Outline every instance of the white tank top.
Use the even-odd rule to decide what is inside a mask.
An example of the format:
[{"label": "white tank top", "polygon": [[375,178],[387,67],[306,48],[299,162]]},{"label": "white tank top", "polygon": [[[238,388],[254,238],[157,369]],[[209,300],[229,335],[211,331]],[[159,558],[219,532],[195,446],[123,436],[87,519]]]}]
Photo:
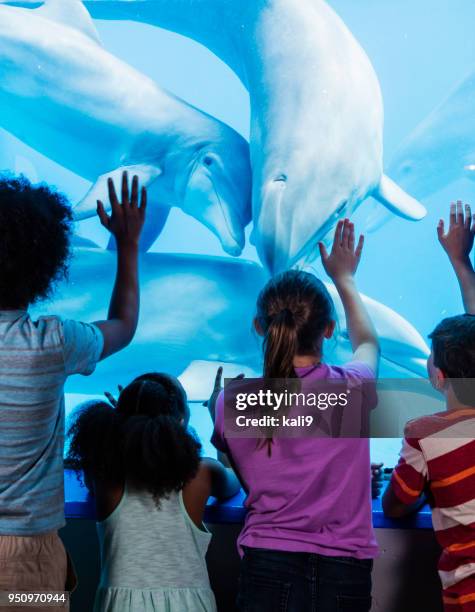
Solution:
[{"label": "white tank top", "polygon": [[210,586],[205,557],[212,536],[205,528],[201,529],[196,526],[186,512],[181,491],[161,500],[158,508],[152,495],[145,491],[133,489],[130,485],[126,485],[122,499],[111,515],[97,524],[101,555],[101,578],[95,606],[95,610],[128,610],[139,604],[141,610],[216,611],[215,599]]}]

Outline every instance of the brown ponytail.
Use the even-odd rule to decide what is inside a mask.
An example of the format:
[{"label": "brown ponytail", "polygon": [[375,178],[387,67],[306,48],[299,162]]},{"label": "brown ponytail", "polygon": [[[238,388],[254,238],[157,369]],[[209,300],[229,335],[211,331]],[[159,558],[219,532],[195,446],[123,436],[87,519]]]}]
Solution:
[{"label": "brown ponytail", "polygon": [[264,378],[276,378],[283,379],[296,377],[296,375],[293,364],[294,357],[298,350],[298,339],[296,322],[293,313],[288,308],[284,308],[272,318],[265,334],[264,341]]},{"label": "brown ponytail", "polygon": [[[334,307],[333,302],[324,284],[312,274],[296,270],[290,270],[279,275],[269,281],[258,296],[256,321],[264,337],[263,347],[264,357],[263,377],[269,379],[266,383],[272,385],[272,379],[298,379],[293,364],[296,354],[309,355],[314,354],[326,328],[334,318]],[[269,456],[273,439],[268,436],[265,442]]]}]

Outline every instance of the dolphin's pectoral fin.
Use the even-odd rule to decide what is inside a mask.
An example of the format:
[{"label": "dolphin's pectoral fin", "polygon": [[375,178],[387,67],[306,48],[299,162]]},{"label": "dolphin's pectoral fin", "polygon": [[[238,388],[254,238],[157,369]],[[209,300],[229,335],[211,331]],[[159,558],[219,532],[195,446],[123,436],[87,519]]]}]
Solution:
[{"label": "dolphin's pectoral fin", "polygon": [[[147,209],[147,213],[145,222],[140,240],[139,248],[141,252],[147,252],[161,233],[166,223],[171,209],[169,206],[152,203]],[[107,246],[107,250],[116,250],[116,245],[115,240],[112,235]]]},{"label": "dolphin's pectoral fin", "polygon": [[121,167],[117,169],[102,175],[97,179],[83,199],[74,206],[73,213],[76,221],[86,219],[95,215],[97,207],[97,200],[101,200],[108,209],[109,206],[107,180],[111,177],[117,187],[123,172],[127,170],[130,180],[134,174],[138,176],[140,186],[148,187],[161,173],[161,169],[152,165],[140,164]]},{"label": "dolphin's pectoral fin", "polygon": [[423,219],[427,213],[424,206],[408,194],[391,179],[387,176],[383,175],[379,185],[371,195],[376,199],[393,213],[406,219],[415,221]]},{"label": "dolphin's pectoral fin", "polygon": [[42,17],[65,24],[80,31],[98,44],[102,44],[99,35],[91,17],[81,0],[45,0],[44,4],[36,10]]}]

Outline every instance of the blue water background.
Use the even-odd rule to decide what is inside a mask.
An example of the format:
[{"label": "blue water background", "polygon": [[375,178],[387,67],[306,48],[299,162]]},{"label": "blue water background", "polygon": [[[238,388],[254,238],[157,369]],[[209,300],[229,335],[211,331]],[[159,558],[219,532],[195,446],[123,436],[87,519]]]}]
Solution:
[{"label": "blue water background", "polygon": [[[381,83],[385,105],[385,162],[389,162],[396,147],[461,78],[472,69],[475,58],[475,38],[472,33],[475,22],[475,3],[470,0],[357,0],[335,0],[330,3],[338,12],[365,48],[373,63]],[[395,219],[368,238],[358,277],[359,288],[366,294],[392,308],[410,321],[425,337],[442,316],[459,312],[462,308],[457,286],[446,259],[436,241],[435,227],[440,216],[447,216],[448,203],[456,198],[474,202],[475,185],[461,180],[427,199],[428,215],[422,222],[414,224]],[[138,23],[97,21],[97,26],[105,47],[184,99],[231,125],[247,137],[249,121],[248,94],[233,73],[209,51],[192,41],[171,33]],[[195,220],[174,209],[164,230],[152,249],[156,251],[223,255],[217,239]],[[88,183],[11,138],[16,149],[19,169],[55,184],[74,201],[84,195]],[[393,464],[398,442],[380,441],[374,446],[374,457]],[[107,241],[103,231],[94,219],[81,224],[80,233],[103,244]],[[210,426],[205,412],[193,407],[193,423],[204,439],[209,436]],[[257,260],[255,250],[248,243],[242,257]],[[363,203],[355,219],[363,220],[370,207]]]}]

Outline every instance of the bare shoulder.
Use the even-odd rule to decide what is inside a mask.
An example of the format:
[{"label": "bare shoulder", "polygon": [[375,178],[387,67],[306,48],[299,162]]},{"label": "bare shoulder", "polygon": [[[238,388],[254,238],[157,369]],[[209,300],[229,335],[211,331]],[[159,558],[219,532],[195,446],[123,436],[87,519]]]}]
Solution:
[{"label": "bare shoulder", "polygon": [[223,466],[216,460],[211,458],[206,457],[201,459],[198,470],[194,478],[186,484],[183,490],[184,495],[188,492],[192,492],[195,494],[201,493],[207,497],[210,496],[213,483],[215,476],[223,470]]},{"label": "bare shoulder", "polygon": [[194,478],[189,481],[184,487],[182,492],[183,500],[186,510],[191,519],[197,526],[201,526],[203,519],[206,503],[211,494],[213,482],[213,463],[219,463],[211,459],[203,458],[200,463],[198,470]]},{"label": "bare shoulder", "polygon": [[124,484],[118,484],[114,485],[104,481],[94,481],[93,487],[96,509],[96,517],[98,521],[102,521],[108,518],[112,514],[119,504],[122,499],[124,492]]}]

